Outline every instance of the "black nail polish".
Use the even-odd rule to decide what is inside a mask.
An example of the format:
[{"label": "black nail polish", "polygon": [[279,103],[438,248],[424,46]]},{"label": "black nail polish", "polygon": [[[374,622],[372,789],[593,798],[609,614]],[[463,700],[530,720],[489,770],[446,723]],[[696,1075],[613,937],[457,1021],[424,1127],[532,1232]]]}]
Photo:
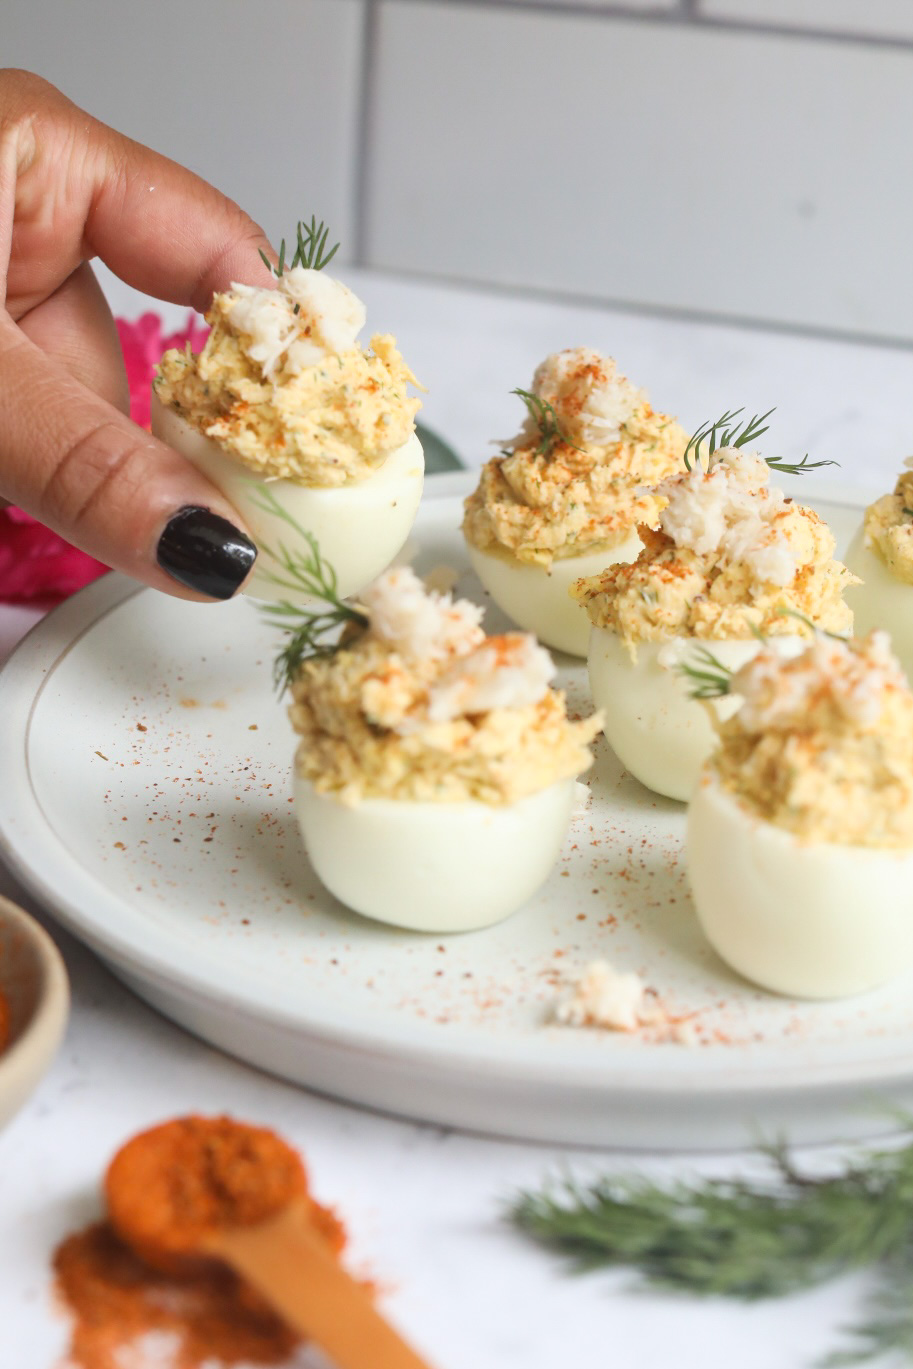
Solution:
[{"label": "black nail polish", "polygon": [[202,506],[188,506],[179,510],[167,523],[157,545],[157,560],[162,569],[182,584],[213,599],[226,600],[237,591],[257,558],[257,549],[253,542],[232,523]]}]

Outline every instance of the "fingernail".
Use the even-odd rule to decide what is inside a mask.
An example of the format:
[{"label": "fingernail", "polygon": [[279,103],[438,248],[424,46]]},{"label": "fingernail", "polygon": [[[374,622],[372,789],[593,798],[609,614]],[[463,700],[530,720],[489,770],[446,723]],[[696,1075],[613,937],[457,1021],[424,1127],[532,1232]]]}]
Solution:
[{"label": "fingernail", "polygon": [[157,560],[162,569],[176,580],[193,590],[219,600],[228,599],[237,591],[257,558],[257,549],[254,543],[231,522],[203,507],[187,506],[178,511],[167,523],[157,545]]}]

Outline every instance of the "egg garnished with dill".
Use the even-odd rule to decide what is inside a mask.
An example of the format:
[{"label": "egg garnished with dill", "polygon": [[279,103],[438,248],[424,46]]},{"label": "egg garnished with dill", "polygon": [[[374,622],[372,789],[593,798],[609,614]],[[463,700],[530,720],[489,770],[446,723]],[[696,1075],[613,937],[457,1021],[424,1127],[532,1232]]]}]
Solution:
[{"label": "egg garnished with dill", "polygon": [[792,996],[827,998],[856,994],[878,986],[913,965],[913,696],[884,632],[876,632],[863,639],[841,640],[821,633],[790,661],[766,646],[734,674],[718,666],[705,668],[704,684],[715,672],[720,693],[740,699],[736,714],[718,726],[719,744],[702,772],[689,809],[686,850],[689,878],[700,923],[716,951],[741,974],[769,989]]},{"label": "egg garnished with dill", "polygon": [[893,493],[884,495],[866,509],[864,519],[847,552],[847,565],[862,581],[848,593],[848,600],[854,612],[857,631],[864,632],[881,627],[890,633],[893,649],[908,676],[913,678],[913,458],[907,457]]},{"label": "egg garnished with dill", "polygon": [[[563,695],[550,687],[555,668],[549,655],[529,634],[514,632],[488,638],[481,627],[482,610],[472,603],[428,590],[408,566],[389,568],[353,602],[326,600],[322,620],[305,613],[300,628],[287,627],[288,641],[278,667],[291,692],[290,719],[299,737],[294,778],[295,805],[307,851],[318,878],[343,904],[367,917],[426,932],[466,931],[498,922],[522,906],[546,880],[559,854],[577,798],[575,777],[592,762],[588,744],[599,729],[599,719],[570,720]],[[343,632],[327,647],[324,634],[328,611]]]},{"label": "egg garnished with dill", "polygon": [[483,467],[478,487],[466,501],[463,527],[472,566],[497,605],[520,627],[533,632],[547,645],[577,656],[586,656],[590,627],[586,612],[569,597],[573,581],[635,557],[642,547],[637,525],[654,526],[662,501],[650,489],[679,466],[688,437],[673,418],[653,411],[645,391],[635,387],[618,371],[614,360],[583,346],[550,355],[536,370],[530,391],[514,390],[528,410],[520,434]]},{"label": "egg garnished with dill", "polygon": [[[413,421],[420,402],[408,392],[417,382],[388,334],[373,335],[369,350],[357,342],[367,316],[363,302],[324,269],[337,249],[326,250],[327,230],[313,221],[299,224],[296,251],[288,264],[282,242],[274,290],[238,284],[215,296],[206,318],[213,329],[200,354],[172,349],[161,360],[152,390],[152,432],[191,460],[234,504],[258,546],[280,546],[289,534],[288,517],[305,526],[318,541],[335,569],[341,594],[355,593],[393,560],[407,539],[421,498],[425,462]],[[261,557],[245,586],[245,592],[269,599],[276,592],[263,569]]]},{"label": "egg garnished with dill", "polygon": [[[767,640],[768,650],[790,657],[821,627],[841,633],[851,631],[853,617],[841,594],[854,577],[834,558],[835,540],[826,523],[812,510],[788,499],[769,483],[770,467],[795,472],[826,463],[768,461],[746,447],[764,432],[765,414],[738,424],[738,410],[699,430],[688,446],[682,468],[655,489],[663,503],[657,529],[640,528],[644,548],[635,561],[578,581],[572,592],[592,621],[588,663],[593,699],[605,718],[605,736],[626,768],[648,788],[674,799],[686,800],[716,739],[708,715],[693,703],[680,668],[700,661],[706,647],[728,668],[741,667]],[[728,698],[717,705],[722,716],[735,705]]]}]

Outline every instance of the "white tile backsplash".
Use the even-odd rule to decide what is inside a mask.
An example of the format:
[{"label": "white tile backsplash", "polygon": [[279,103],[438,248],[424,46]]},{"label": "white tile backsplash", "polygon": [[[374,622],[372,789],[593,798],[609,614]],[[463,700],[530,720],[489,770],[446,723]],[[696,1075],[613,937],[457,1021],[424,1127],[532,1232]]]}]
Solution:
[{"label": "white tile backsplash", "polygon": [[679,311],[707,313],[913,341],[913,281],[905,263],[913,233],[913,158],[907,132],[913,122],[913,0],[266,0],[255,8],[241,0],[162,0],[153,8],[108,0],[0,0],[0,61],[40,71],[94,114],[196,169],[246,206],[275,239],[290,233],[297,218],[316,210],[343,241],[340,257],[409,271]]},{"label": "white tile backsplash", "polygon": [[371,116],[373,139],[367,202],[368,260],[375,265],[656,306],[913,339],[913,276],[907,265],[913,234],[913,171],[909,132],[913,119],[913,51],[718,28],[399,0],[381,4]]},{"label": "white tile backsplash", "polygon": [[777,25],[869,37],[880,37],[904,40],[913,39],[913,0],[697,0],[698,13],[703,16],[770,25]]},{"label": "white tile backsplash", "polygon": [[44,75],[95,116],[189,166],[243,204],[275,239],[291,234],[298,219],[313,212],[324,218],[349,250],[356,239],[354,195],[365,0],[272,0],[253,6],[241,0],[157,0],[153,6],[107,0],[2,0],[0,63],[23,67]]}]

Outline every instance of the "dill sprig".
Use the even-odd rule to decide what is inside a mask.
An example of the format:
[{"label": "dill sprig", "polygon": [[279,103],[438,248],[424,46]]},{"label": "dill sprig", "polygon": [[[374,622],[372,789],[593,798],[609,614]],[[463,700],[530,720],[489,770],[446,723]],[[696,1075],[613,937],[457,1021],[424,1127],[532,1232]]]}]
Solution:
[{"label": "dill sprig", "polygon": [[707,455],[711,456],[719,448],[731,447],[740,448],[755,440],[768,431],[769,425],[764,422],[774,412],[774,408],[741,423],[734,422],[744,411],[744,406],[734,411],[726,411],[717,421],[703,424],[689,440],[684,453],[685,468],[690,471],[693,464],[699,467],[702,461],[702,445],[707,442]]},{"label": "dill sprig", "polygon": [[764,458],[769,468],[778,472],[790,474],[802,474],[815,469],[830,466],[838,466],[839,462],[829,459],[810,462],[807,452],[799,462],[789,463],[778,457]]},{"label": "dill sprig", "polygon": [[908,516],[913,517],[913,509],[903,505],[902,509],[902,513]]},{"label": "dill sprig", "polygon": [[[340,246],[338,242],[326,253],[329,230],[322,221],[318,224],[314,215],[309,224],[303,221],[298,221],[296,233],[297,244],[293,255],[288,265],[288,270],[300,265],[308,269],[321,270],[330,262]],[[259,249],[259,254],[266,267],[280,280],[286,269],[287,241],[283,238],[280,243],[278,263],[274,266],[263,250]]]},{"label": "dill sprig", "polygon": [[905,1249],[883,1261],[881,1267],[882,1277],[879,1286],[868,1301],[866,1319],[846,1329],[849,1340],[848,1344],[824,1357],[819,1363],[819,1369],[843,1369],[891,1355],[897,1360],[913,1362],[913,1239],[909,1239]]},{"label": "dill sprig", "polygon": [[285,510],[267,487],[257,491],[253,501],[263,510],[283,520],[295,533],[301,544],[297,549],[287,547],[281,539],[274,548],[260,539],[258,549],[276,564],[278,571],[267,572],[267,577],[276,587],[310,595],[319,604],[293,603],[285,599],[263,606],[262,610],[269,624],[281,630],[287,639],[273,664],[273,682],[280,695],[290,687],[304,660],[333,654],[338,648],[339,630],[349,623],[363,629],[369,625],[366,613],[339,596],[336,572],[322,556],[316,538]]},{"label": "dill sprig", "polygon": [[[735,422],[744,411],[743,407],[733,411],[726,411],[717,421],[703,424],[689,440],[684,453],[685,468],[689,471],[694,467],[701,468],[703,457],[702,447],[706,442],[708,459],[716,450],[729,447],[741,448],[755,441],[770,429],[766,420],[775,412],[775,408],[740,422]],[[840,464],[828,459],[810,463],[807,452],[800,461],[791,463],[780,457],[763,458],[769,468],[781,473],[802,474],[814,469]]]},{"label": "dill sprig", "polygon": [[510,393],[519,396],[523,401],[539,433],[540,440],[534,455],[550,455],[555,444],[559,442],[578,451],[583,450],[569,441],[562,429],[553,406],[536,394],[516,387]]},{"label": "dill sprig", "polygon": [[734,672],[720,661],[707,647],[699,646],[695,650],[691,661],[682,661],[676,667],[678,673],[691,683],[690,697],[699,700],[707,700],[727,696],[731,691],[731,683]]},{"label": "dill sprig", "polygon": [[704,1180],[659,1185],[638,1176],[606,1176],[586,1185],[567,1179],[518,1196],[507,1209],[512,1222],[540,1242],[571,1257],[575,1268],[587,1270],[625,1266],[636,1268],[649,1284],[671,1290],[751,1301],[788,1294],[854,1270],[871,1269],[880,1281],[865,1321],[850,1329],[851,1342],[821,1363],[829,1369],[863,1363],[889,1351],[913,1363],[913,1143],[899,1149],[866,1152],[841,1172],[820,1179],[799,1172],[782,1144],[763,1148],[773,1170],[767,1182]]},{"label": "dill sprig", "polygon": [[851,640],[851,636],[837,633],[821,628],[811,620],[808,616],[797,610],[781,604],[775,609],[777,616],[795,618],[811,630],[816,637],[823,637],[846,644]]},{"label": "dill sprig", "polygon": [[[694,686],[689,692],[691,699],[707,700],[726,696],[732,692],[732,679],[735,671],[726,665],[705,646],[697,646],[694,651],[691,660],[679,662],[674,669]],[[803,623],[818,638],[826,638],[846,644],[851,638],[819,627],[806,615],[785,605],[779,605],[775,611],[777,616],[794,618]],[[767,644],[768,638],[756,625],[752,625],[752,634],[763,645]]]}]

